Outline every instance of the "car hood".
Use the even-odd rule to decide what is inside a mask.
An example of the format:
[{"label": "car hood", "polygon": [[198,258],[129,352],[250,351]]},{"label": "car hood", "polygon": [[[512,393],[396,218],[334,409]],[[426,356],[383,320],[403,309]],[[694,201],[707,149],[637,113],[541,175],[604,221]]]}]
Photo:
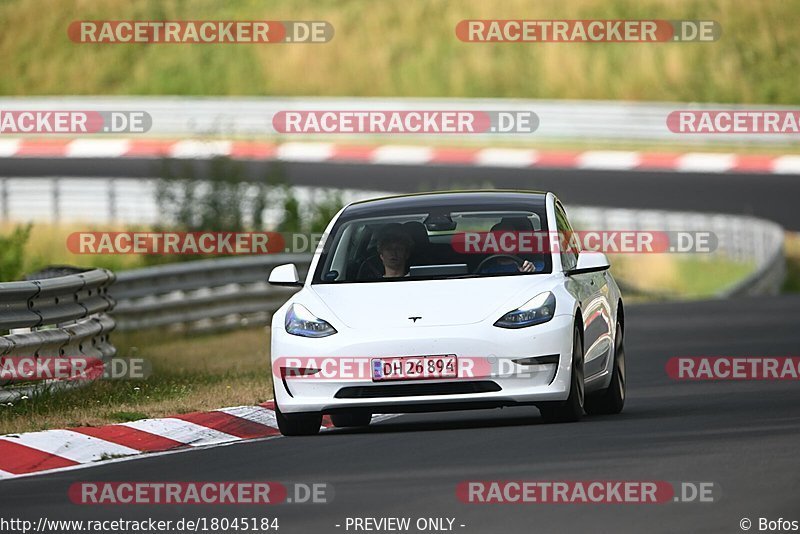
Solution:
[{"label": "car hood", "polygon": [[[488,318],[497,319],[503,314],[516,308],[541,291],[549,290],[552,284],[552,275],[541,274],[482,278],[441,280],[334,284],[316,284],[311,286],[313,291],[337,318],[346,326],[352,328],[400,328],[461,325],[481,322]],[[414,322],[410,317],[420,317]]]}]

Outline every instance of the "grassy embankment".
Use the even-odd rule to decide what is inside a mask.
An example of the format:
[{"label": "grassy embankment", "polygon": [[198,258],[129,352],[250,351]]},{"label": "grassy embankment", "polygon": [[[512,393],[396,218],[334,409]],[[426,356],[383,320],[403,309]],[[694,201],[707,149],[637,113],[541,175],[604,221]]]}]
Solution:
[{"label": "grassy embankment", "polygon": [[[640,100],[785,104],[800,104],[795,75],[800,68],[796,22],[800,16],[798,2],[731,0],[690,1],[582,0],[566,3],[560,0],[485,2],[478,0],[428,0],[400,3],[359,0],[336,2],[252,0],[230,3],[205,0],[190,3],[168,0],[87,2],[80,0],[7,0],[0,5],[4,31],[0,47],[7,75],[0,78],[0,95],[116,94],[121,95],[231,95],[492,97],[529,98]],[[176,20],[327,20],[335,27],[335,38],[328,44],[269,45],[81,45],[70,42],[65,31],[72,20]],[[458,41],[454,29],[461,19],[714,19],[722,26],[722,39],[711,43],[578,43],[477,44]]]}]

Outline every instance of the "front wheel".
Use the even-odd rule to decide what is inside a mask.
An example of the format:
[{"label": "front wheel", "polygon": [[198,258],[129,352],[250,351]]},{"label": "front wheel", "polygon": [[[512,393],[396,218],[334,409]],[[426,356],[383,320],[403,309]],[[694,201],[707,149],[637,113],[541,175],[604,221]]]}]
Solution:
[{"label": "front wheel", "polygon": [[550,423],[575,422],[580,420],[583,414],[585,390],[583,359],[583,346],[580,333],[576,327],[573,336],[572,363],[572,370],[570,380],[570,392],[568,397],[565,401],[544,403],[538,407],[545,422]]},{"label": "front wheel", "polygon": [[614,362],[612,370],[612,378],[609,385],[606,389],[594,393],[587,397],[585,409],[587,413],[592,415],[617,414],[621,412],[624,406],[626,395],[626,380],[625,353],[623,335],[623,328],[618,321],[616,325],[614,356]]},{"label": "front wheel", "polygon": [[275,412],[279,430],[283,436],[294,436],[315,435],[319,433],[322,421],[322,416],[321,412],[312,412],[288,414],[283,414],[280,410],[276,401],[275,408]]}]

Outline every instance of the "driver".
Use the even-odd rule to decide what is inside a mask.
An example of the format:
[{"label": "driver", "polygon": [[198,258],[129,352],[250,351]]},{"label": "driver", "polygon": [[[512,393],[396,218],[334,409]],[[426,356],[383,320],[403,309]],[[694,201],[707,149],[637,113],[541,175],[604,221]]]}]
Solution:
[{"label": "driver", "polygon": [[491,274],[511,272],[523,272],[528,273],[536,271],[533,263],[525,259],[520,265],[512,257],[503,256],[493,260],[491,265],[484,269],[483,272]]},{"label": "driver", "polygon": [[377,251],[384,268],[383,278],[394,278],[408,276],[407,269],[408,262],[413,246],[413,241],[407,234],[400,230],[390,230],[381,235],[377,244]]},{"label": "driver", "polygon": [[[526,273],[535,272],[536,268],[534,263],[524,259],[520,265],[514,258],[507,256],[497,256],[486,268],[480,269],[484,273],[492,274],[503,273],[524,272]],[[522,231],[533,231],[532,227],[527,219],[523,220],[531,229],[520,230],[510,219],[504,219],[491,228],[491,233],[497,233],[510,232],[519,233]]]}]

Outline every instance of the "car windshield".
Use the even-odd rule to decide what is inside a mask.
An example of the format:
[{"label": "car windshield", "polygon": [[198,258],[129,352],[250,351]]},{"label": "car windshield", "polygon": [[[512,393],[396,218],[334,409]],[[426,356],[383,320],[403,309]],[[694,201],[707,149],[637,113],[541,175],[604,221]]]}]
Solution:
[{"label": "car windshield", "polygon": [[434,211],[361,218],[343,218],[335,224],[330,237],[326,242],[312,283],[338,283],[375,282],[525,275],[549,273],[552,267],[549,251],[546,218],[543,206],[540,210]]}]

